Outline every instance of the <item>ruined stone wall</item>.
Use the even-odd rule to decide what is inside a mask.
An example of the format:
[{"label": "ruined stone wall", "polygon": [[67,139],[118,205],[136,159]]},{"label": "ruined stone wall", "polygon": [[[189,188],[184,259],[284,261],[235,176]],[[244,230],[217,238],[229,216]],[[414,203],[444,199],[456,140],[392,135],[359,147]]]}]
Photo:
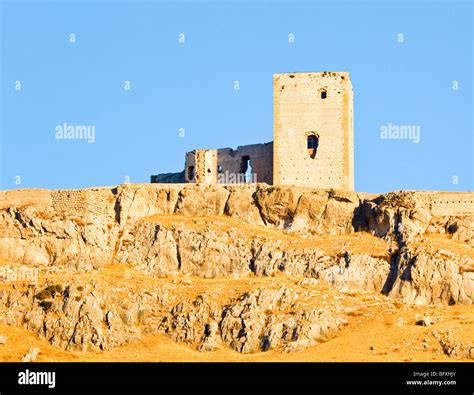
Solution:
[{"label": "ruined stone wall", "polygon": [[[274,74],[274,185],[296,185],[327,189],[354,190],[353,143],[353,98],[352,85],[347,72],[325,72],[321,73]],[[311,133],[318,138],[318,146],[315,157],[311,157],[307,148],[307,138]]]},{"label": "ruined stone wall", "polygon": [[151,179],[150,180],[151,183],[184,183],[185,181],[185,174],[184,170],[180,172],[170,173],[162,173],[155,175],[151,175]]},{"label": "ruined stone wall", "polygon": [[86,213],[87,209],[86,196],[86,190],[55,190],[51,192],[51,197],[52,201],[53,209],[58,212],[64,212],[64,213],[81,215]]},{"label": "ruined stone wall", "polygon": [[474,193],[444,192],[436,192],[431,195],[431,211],[433,215],[440,216],[455,216],[474,215]]},{"label": "ruined stone wall", "polygon": [[69,215],[75,215],[79,216],[86,215],[114,215],[114,203],[116,199],[113,188],[93,188],[77,190],[56,190],[50,191],[50,200],[51,206],[55,211]]},{"label": "ruined stone wall", "polygon": [[186,153],[185,158],[185,165],[184,172],[185,182],[189,183],[190,182],[195,182],[195,175],[194,177],[196,164],[195,161],[195,151],[191,151]]},{"label": "ruined stone wall", "polygon": [[185,163],[185,178],[186,182],[191,182],[209,184],[217,184],[217,150],[203,150],[195,150],[187,153]]},{"label": "ruined stone wall", "polygon": [[263,182],[270,185],[273,184],[273,142],[268,143],[240,146],[235,150],[227,148],[217,150],[217,160],[220,176],[219,175],[220,183],[233,183],[236,178],[243,183],[243,174],[246,166],[250,166],[252,173],[252,182]]},{"label": "ruined stone wall", "polygon": [[88,214],[99,215],[106,215],[115,216],[115,202],[116,196],[113,189],[107,188],[91,188],[86,190],[86,211]]}]

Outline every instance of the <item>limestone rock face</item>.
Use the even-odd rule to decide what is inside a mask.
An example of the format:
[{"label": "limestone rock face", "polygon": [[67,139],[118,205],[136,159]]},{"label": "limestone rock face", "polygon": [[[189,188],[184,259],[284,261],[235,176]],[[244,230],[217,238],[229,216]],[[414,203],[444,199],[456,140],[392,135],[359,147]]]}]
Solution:
[{"label": "limestone rock face", "polygon": [[[7,191],[0,194],[0,258],[22,263],[67,264],[85,271],[93,269],[113,260],[117,245],[121,243],[121,236],[129,234],[141,220],[152,216],[177,214],[192,217],[225,216],[247,224],[281,229],[307,237],[315,235],[342,235],[364,230],[384,239],[410,242],[424,234],[446,234],[461,242],[473,244],[474,209],[469,207],[469,194],[436,197],[438,193],[414,192],[395,192],[380,196],[350,192],[315,190],[288,186],[270,187],[263,184],[212,186],[182,184],[168,185],[142,185],[121,185],[110,190],[106,189],[81,190],[82,201],[69,204],[67,194],[52,192],[48,204],[47,191]],[[57,201],[63,195],[64,202]],[[448,204],[456,204],[453,209]]]},{"label": "limestone rock face", "polygon": [[46,340],[52,345],[65,350],[88,351],[103,351],[137,339],[141,332],[155,332],[165,307],[168,303],[165,292],[146,290],[140,291],[113,286],[109,287],[106,283],[93,280],[86,281],[65,279],[54,283],[23,287],[14,285],[0,292],[0,322],[15,326],[22,326]]},{"label": "limestone rock face", "polygon": [[122,235],[115,259],[119,262],[126,263],[132,267],[143,272],[148,275],[158,277],[170,274],[176,274],[180,271],[180,266],[177,243],[173,236],[171,231],[157,224],[150,222],[139,222],[132,228],[127,228]]},{"label": "limestone rock face", "polygon": [[341,327],[348,322],[343,305],[337,302],[323,299],[316,307],[311,301],[317,293],[313,290],[302,287],[297,290],[275,284],[270,287],[256,289],[241,293],[229,300],[216,298],[211,292],[204,292],[193,298],[185,296],[183,292],[184,282],[175,288],[167,285],[158,288],[151,286],[138,289],[125,282],[113,286],[103,281],[91,280],[85,281],[67,279],[60,283],[47,283],[36,286],[12,286],[0,292],[0,322],[7,322],[14,326],[22,326],[59,348],[72,351],[103,351],[139,339],[143,334],[164,332],[177,342],[184,343],[204,352],[226,347],[242,353],[272,350],[292,351],[304,348],[335,336]]},{"label": "limestone rock face", "polygon": [[434,331],[433,335],[438,342],[441,346],[445,354],[455,359],[465,358],[470,359],[474,359],[474,346],[472,343],[468,343],[461,340],[458,331],[449,330],[447,331]]},{"label": "limestone rock face", "polygon": [[37,211],[35,207],[30,206],[22,209],[14,208],[0,211],[0,251],[1,259],[27,264],[62,265],[73,268],[79,271],[88,271],[101,266],[112,259],[114,242],[118,234],[118,226],[105,217],[77,217],[73,216],[66,218],[60,215],[55,215],[50,218],[45,218],[43,213]]},{"label": "limestone rock face", "polygon": [[387,282],[387,292],[389,296],[400,298],[405,302],[419,304],[472,304],[474,300],[474,272],[461,270],[463,264],[467,266],[472,265],[472,259],[451,254],[447,255],[438,252],[433,255],[431,252],[421,249],[414,251],[408,247],[403,247],[397,255]]},{"label": "limestone rock face", "polygon": [[181,303],[172,308],[169,315],[165,317],[160,327],[177,341],[196,346],[201,351],[213,350],[225,344],[236,351],[243,353],[249,353],[274,349],[280,349],[291,351],[298,348],[316,344],[316,342],[326,340],[336,335],[342,325],[347,323],[344,314],[335,308],[329,309],[298,309],[298,303],[302,296],[286,288],[282,287],[271,289],[259,289],[243,295],[227,306],[220,307],[207,296],[203,295],[198,296],[192,303]]},{"label": "limestone rock face", "polygon": [[22,265],[47,273],[48,283],[19,286],[6,283],[0,287],[0,321],[8,325],[23,326],[60,348],[68,350],[105,350],[130,341],[145,333],[164,331],[177,341],[188,343],[204,352],[225,346],[244,353],[273,349],[293,351],[330,337],[343,325],[345,319],[336,306],[306,306],[304,300],[313,296],[281,287],[241,292],[230,301],[219,302],[205,292],[174,301],[165,289],[137,290],[82,281],[80,276],[99,275],[110,266],[119,266],[152,280],[194,275],[206,279],[235,279],[297,277],[303,289],[306,281],[317,281],[341,292],[378,292],[412,304],[472,304],[474,299],[474,262],[473,258],[474,212],[471,194],[457,193],[402,191],[380,195],[257,184],[235,185],[136,185],[68,191],[25,190],[0,192],[0,259],[3,265]]},{"label": "limestone rock face", "polygon": [[[363,200],[357,210],[360,215],[355,220],[357,230],[366,230],[379,237],[390,238],[396,238],[402,243],[411,242],[425,234],[451,234],[454,239],[473,245],[474,213],[474,207],[472,194],[465,194],[459,197],[454,195],[446,197],[442,195],[438,198],[435,192],[431,194],[424,192],[401,191],[386,194],[370,200]],[[444,199],[442,209],[432,202],[438,199]],[[445,215],[439,215],[441,211]]]},{"label": "limestone rock face", "polygon": [[447,231],[452,234],[453,239],[462,242],[470,243],[474,247],[474,216],[468,216],[463,218],[459,218],[453,217],[449,219],[445,226]]},{"label": "limestone rock face", "polygon": [[323,215],[325,213],[329,198],[327,193],[324,191],[315,191],[313,192],[306,192],[301,195],[299,199],[295,215],[292,222],[291,229],[295,231],[304,231],[310,228],[315,233],[319,230]]},{"label": "limestone rock face", "polygon": [[318,277],[343,291],[351,292],[358,291],[371,291],[382,292],[388,277],[390,270],[390,264],[386,260],[374,258],[365,254],[347,254],[340,258],[338,264],[333,265],[322,270],[318,273]]},{"label": "limestone rock face", "polygon": [[340,192],[333,195],[329,199],[322,217],[322,220],[318,228],[318,234],[343,234],[352,233],[354,230],[354,224],[353,217],[354,219],[356,209],[360,204],[358,196],[353,193],[344,193]]},{"label": "limestone rock face", "polygon": [[175,213],[187,216],[193,216],[197,217],[202,216],[216,216],[223,215],[226,204],[229,197],[229,191],[223,188],[216,188],[200,185],[195,185],[197,186],[187,187],[182,189],[179,194],[178,201],[176,205]]},{"label": "limestone rock face", "polygon": [[387,236],[397,237],[402,241],[412,241],[416,237],[423,235],[428,228],[431,217],[429,211],[423,208],[408,208],[401,206],[393,206],[383,202],[379,205],[373,202],[366,202],[362,205],[363,217],[366,222],[365,228],[379,237],[389,237]]},{"label": "limestone rock face", "polygon": [[280,228],[286,228],[290,227],[293,221],[298,203],[299,198],[302,192],[300,188],[272,188],[258,189],[255,196],[256,202],[260,210],[264,223]]},{"label": "limestone rock face", "polygon": [[218,347],[219,343],[219,339],[217,335],[217,323],[220,318],[221,311],[218,305],[207,295],[200,295],[193,301],[181,302],[170,309],[169,315],[165,315],[159,328],[169,334],[176,341],[195,345],[199,344],[199,349],[203,351],[210,351]]},{"label": "limestone rock face", "polygon": [[367,254],[354,254],[344,253],[340,256],[328,256],[322,251],[316,248],[294,248],[276,240],[270,242],[262,237],[249,238],[247,235],[232,229],[219,232],[211,228],[195,229],[186,229],[174,226],[169,229],[159,224],[148,222],[141,222],[128,233],[124,233],[116,255],[117,261],[126,263],[131,267],[153,277],[161,277],[180,274],[209,278],[236,277],[243,277],[253,273],[258,276],[272,276],[282,273],[297,276],[320,278],[341,290],[355,291],[360,290],[382,291],[390,270],[388,259],[374,258]]},{"label": "limestone rock face", "polygon": [[185,230],[179,233],[178,238],[178,247],[182,273],[206,278],[223,277],[239,277],[249,273],[250,249],[248,245],[240,239],[235,236],[232,231],[225,233],[219,233],[210,229],[199,233]]},{"label": "limestone rock face", "polygon": [[225,211],[225,215],[250,224],[261,225],[265,225],[260,214],[259,208],[255,199],[255,188],[250,186],[245,188],[229,186],[225,189],[229,190],[229,197],[226,204]]},{"label": "limestone rock face", "polygon": [[176,204],[178,200],[179,189],[174,188],[171,186],[158,189],[140,188],[134,188],[133,186],[125,185],[118,188],[116,201],[112,202],[116,213],[116,219],[122,226],[126,224],[128,220],[134,222],[138,219],[159,214],[170,214],[174,212]]},{"label": "limestone rock face", "polygon": [[[104,314],[100,306],[100,302],[92,290],[86,293],[70,286],[63,289],[61,285],[51,285],[40,290],[31,288],[22,295],[28,298],[29,303],[15,309],[19,313],[17,326],[23,325],[28,329],[49,340],[52,345],[68,350],[79,350],[83,351],[94,350],[105,350],[108,346],[103,326]],[[15,299],[14,294],[9,294],[10,301]]]}]

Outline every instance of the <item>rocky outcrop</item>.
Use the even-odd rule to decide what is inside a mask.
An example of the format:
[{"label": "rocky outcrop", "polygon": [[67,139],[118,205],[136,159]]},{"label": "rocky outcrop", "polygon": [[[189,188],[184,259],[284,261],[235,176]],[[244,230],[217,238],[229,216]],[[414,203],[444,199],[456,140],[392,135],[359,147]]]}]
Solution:
[{"label": "rocky outcrop", "polygon": [[[381,291],[412,303],[472,303],[473,271],[472,255],[455,252],[453,257],[437,256],[436,251],[416,249],[416,242],[428,234],[442,234],[467,245],[472,245],[474,209],[470,204],[473,194],[456,194],[403,191],[378,196],[351,192],[314,190],[287,186],[271,187],[264,184],[213,186],[183,184],[157,185],[124,185],[114,188],[100,188],[72,191],[12,191],[0,192],[0,259],[23,264],[61,267],[83,273],[95,271],[110,263],[124,263],[148,276],[158,277],[182,274],[209,278],[246,276],[252,273],[259,276],[272,276],[278,273],[322,279],[341,289],[370,290]],[[386,241],[390,251],[382,256],[369,253],[354,253],[344,246],[329,255],[317,247],[296,246],[288,241],[291,234],[309,240],[320,235],[348,235],[358,233],[370,233]],[[223,218],[229,222],[222,224],[218,221]]]},{"label": "rocky outcrop", "polygon": [[[438,193],[434,192],[430,193],[426,192],[402,191],[386,194],[371,200],[364,200],[358,209],[359,214],[356,223],[356,230],[367,230],[379,237],[390,238],[396,238],[401,244],[410,242],[425,234],[451,234],[454,239],[473,244],[474,214],[474,203],[472,194],[462,194],[458,197],[454,194],[446,196],[442,192],[438,198]],[[447,199],[440,203],[437,199]],[[442,212],[446,215],[438,215]]]},{"label": "rocky outcrop", "polygon": [[28,215],[48,219],[64,216],[68,218],[75,217],[79,220],[96,222],[101,216],[103,222],[124,226],[150,216],[164,214],[178,214],[197,217],[225,215],[250,224],[279,228],[302,234],[345,234],[363,230],[369,231],[381,237],[403,235],[409,238],[425,232],[454,234],[459,241],[471,240],[474,214],[472,194],[401,191],[378,196],[363,193],[316,190],[288,186],[270,187],[265,184],[248,184],[217,186],[194,185],[190,184],[121,185],[115,188],[100,188],[72,191],[51,191],[41,190],[0,191],[0,211],[14,208],[21,214],[25,208],[34,207],[37,212]]},{"label": "rocky outcrop", "polygon": [[67,350],[90,351],[103,351],[137,339],[141,333],[156,332],[162,316],[167,309],[168,302],[166,289],[153,290],[147,289],[138,291],[131,288],[111,285],[106,282],[94,280],[84,281],[66,279],[58,282],[32,286],[13,285],[0,291],[0,322],[8,325],[25,327],[58,348]]},{"label": "rocky outcrop", "polygon": [[2,304],[3,316],[7,324],[17,326],[24,326],[31,331],[48,340],[52,345],[69,350],[103,350],[108,348],[107,336],[103,324],[104,314],[96,297],[93,292],[85,292],[79,287],[68,286],[64,288],[60,284],[48,286],[42,289],[35,288],[2,290]]},{"label": "rocky outcrop", "polygon": [[33,347],[28,349],[27,353],[23,356],[22,361],[23,362],[34,362],[40,352],[40,349],[35,347]]},{"label": "rocky outcrop", "polygon": [[130,229],[125,230],[120,240],[117,252],[115,258],[117,262],[124,262],[150,276],[160,276],[176,274],[180,271],[180,260],[176,241],[173,236],[172,231],[152,222],[142,222]]},{"label": "rocky outcrop", "polygon": [[252,237],[241,230],[232,228],[218,232],[215,228],[203,227],[194,229],[183,224],[174,224],[167,227],[158,223],[144,221],[123,235],[116,257],[117,261],[124,262],[147,275],[159,277],[181,274],[210,278],[221,277],[243,277],[252,273],[258,276],[273,276],[279,273],[297,276],[320,278],[340,289],[382,291],[390,269],[388,259],[376,258],[366,254],[352,254],[346,251],[333,256],[328,255],[318,248],[299,248],[280,240],[268,240],[262,236]]},{"label": "rocky outcrop", "polygon": [[443,352],[447,355],[455,359],[460,359],[464,358],[469,359],[474,359],[474,345],[470,342],[466,342],[461,339],[459,335],[458,331],[448,330],[443,331],[434,331],[433,335],[439,343],[442,348]]},{"label": "rocky outcrop", "polygon": [[[0,290],[0,323],[26,328],[62,350],[103,351],[138,339],[144,334],[164,332],[176,341],[187,344],[201,351],[209,351],[225,347],[241,353],[272,350],[293,351],[330,339],[347,323],[349,315],[339,296],[330,300],[306,285],[316,283],[341,294],[376,292],[414,305],[439,304],[472,304],[474,299],[473,218],[472,195],[404,191],[377,196],[368,194],[289,187],[272,187],[262,184],[212,186],[211,185],[133,185],[72,191],[0,191],[0,262],[10,265],[20,264],[38,271],[48,280],[25,284],[4,283]],[[136,286],[125,278],[123,282],[96,280],[109,264],[125,266],[127,270],[153,281],[169,277],[195,276],[207,279],[250,279],[254,277],[279,278],[297,278],[297,286],[252,287],[225,298],[216,297],[213,289],[187,294],[185,283],[188,279],[173,280],[172,285]],[[439,341],[446,353],[468,358],[473,350],[457,346],[445,336],[438,335]],[[430,242],[429,235],[438,235],[436,243]],[[84,278],[96,274],[96,279]]]},{"label": "rocky outcrop", "polygon": [[274,289],[260,289],[243,295],[229,304],[221,307],[207,295],[199,295],[193,302],[181,303],[172,308],[169,314],[164,318],[160,328],[171,335],[176,341],[193,345],[202,351],[214,350],[224,344],[241,353],[249,353],[274,349],[281,349],[285,351],[292,351],[312,345],[319,341],[324,341],[336,335],[342,325],[347,323],[345,316],[336,306],[306,309],[298,306],[303,296],[287,288],[282,287]]},{"label": "rocky outcrop", "polygon": [[343,306],[333,301],[325,301],[316,306],[308,302],[314,295],[314,291],[302,288],[297,291],[286,287],[257,288],[230,300],[217,300],[204,292],[193,299],[182,297],[183,284],[175,290],[166,286],[158,289],[147,288],[139,290],[129,286],[112,286],[102,281],[92,280],[87,281],[67,280],[62,284],[46,283],[39,286],[12,286],[1,291],[0,308],[1,318],[0,322],[15,326],[22,326],[35,333],[56,347],[67,350],[92,351],[103,351],[138,339],[144,334],[162,332],[169,334],[175,341],[188,344],[202,351],[208,351],[227,346],[239,352],[246,353],[276,349],[292,351],[332,338],[347,321]]},{"label": "rocky outcrop", "polygon": [[418,304],[472,304],[474,300],[474,271],[465,271],[461,268],[472,266],[472,259],[466,256],[458,256],[447,251],[433,252],[421,247],[416,249],[405,246],[398,251],[393,260],[390,274],[384,292],[393,297],[401,298],[404,302]]},{"label": "rocky outcrop", "polygon": [[38,211],[33,205],[23,208],[13,207],[0,211],[0,259],[26,264],[37,264],[46,265],[51,264],[69,267],[81,272],[93,270],[112,260],[114,245],[118,236],[118,225],[112,222],[105,217],[92,217],[64,216],[50,211],[44,212]]}]

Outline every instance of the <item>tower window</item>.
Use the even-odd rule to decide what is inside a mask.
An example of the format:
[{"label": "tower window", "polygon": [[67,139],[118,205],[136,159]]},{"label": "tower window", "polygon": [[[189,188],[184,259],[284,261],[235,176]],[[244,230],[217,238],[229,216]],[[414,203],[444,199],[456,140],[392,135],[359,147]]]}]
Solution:
[{"label": "tower window", "polygon": [[309,154],[311,158],[315,158],[317,153],[317,151],[319,144],[319,136],[318,136],[315,134],[311,134],[307,136],[307,146],[308,154]]},{"label": "tower window", "polygon": [[326,90],[322,90],[321,93],[321,99],[326,99],[327,97],[327,92]]},{"label": "tower window", "polygon": [[189,166],[188,169],[188,180],[193,180],[194,178],[194,166]]}]

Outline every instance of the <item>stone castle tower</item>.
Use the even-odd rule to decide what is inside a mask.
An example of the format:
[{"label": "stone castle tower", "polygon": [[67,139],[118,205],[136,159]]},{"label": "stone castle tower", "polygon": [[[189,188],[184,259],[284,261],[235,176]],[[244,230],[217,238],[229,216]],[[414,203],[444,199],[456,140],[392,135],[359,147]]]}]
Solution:
[{"label": "stone castle tower", "polygon": [[207,184],[245,182],[262,182],[275,185],[291,185],[304,186],[319,189],[354,190],[353,123],[353,94],[351,81],[347,72],[321,72],[317,73],[299,73],[277,74],[273,75],[274,103],[274,142],[241,146],[234,150],[230,148],[214,149],[196,149],[185,154],[185,169],[179,173],[163,173],[151,177],[151,182],[164,183],[178,183],[182,182]]},{"label": "stone castle tower", "polygon": [[276,74],[273,79],[274,95],[274,128],[273,185],[298,185],[324,189],[333,188],[339,190],[354,190],[353,124],[353,94],[351,81],[347,72],[323,72],[319,73],[304,73]]}]

